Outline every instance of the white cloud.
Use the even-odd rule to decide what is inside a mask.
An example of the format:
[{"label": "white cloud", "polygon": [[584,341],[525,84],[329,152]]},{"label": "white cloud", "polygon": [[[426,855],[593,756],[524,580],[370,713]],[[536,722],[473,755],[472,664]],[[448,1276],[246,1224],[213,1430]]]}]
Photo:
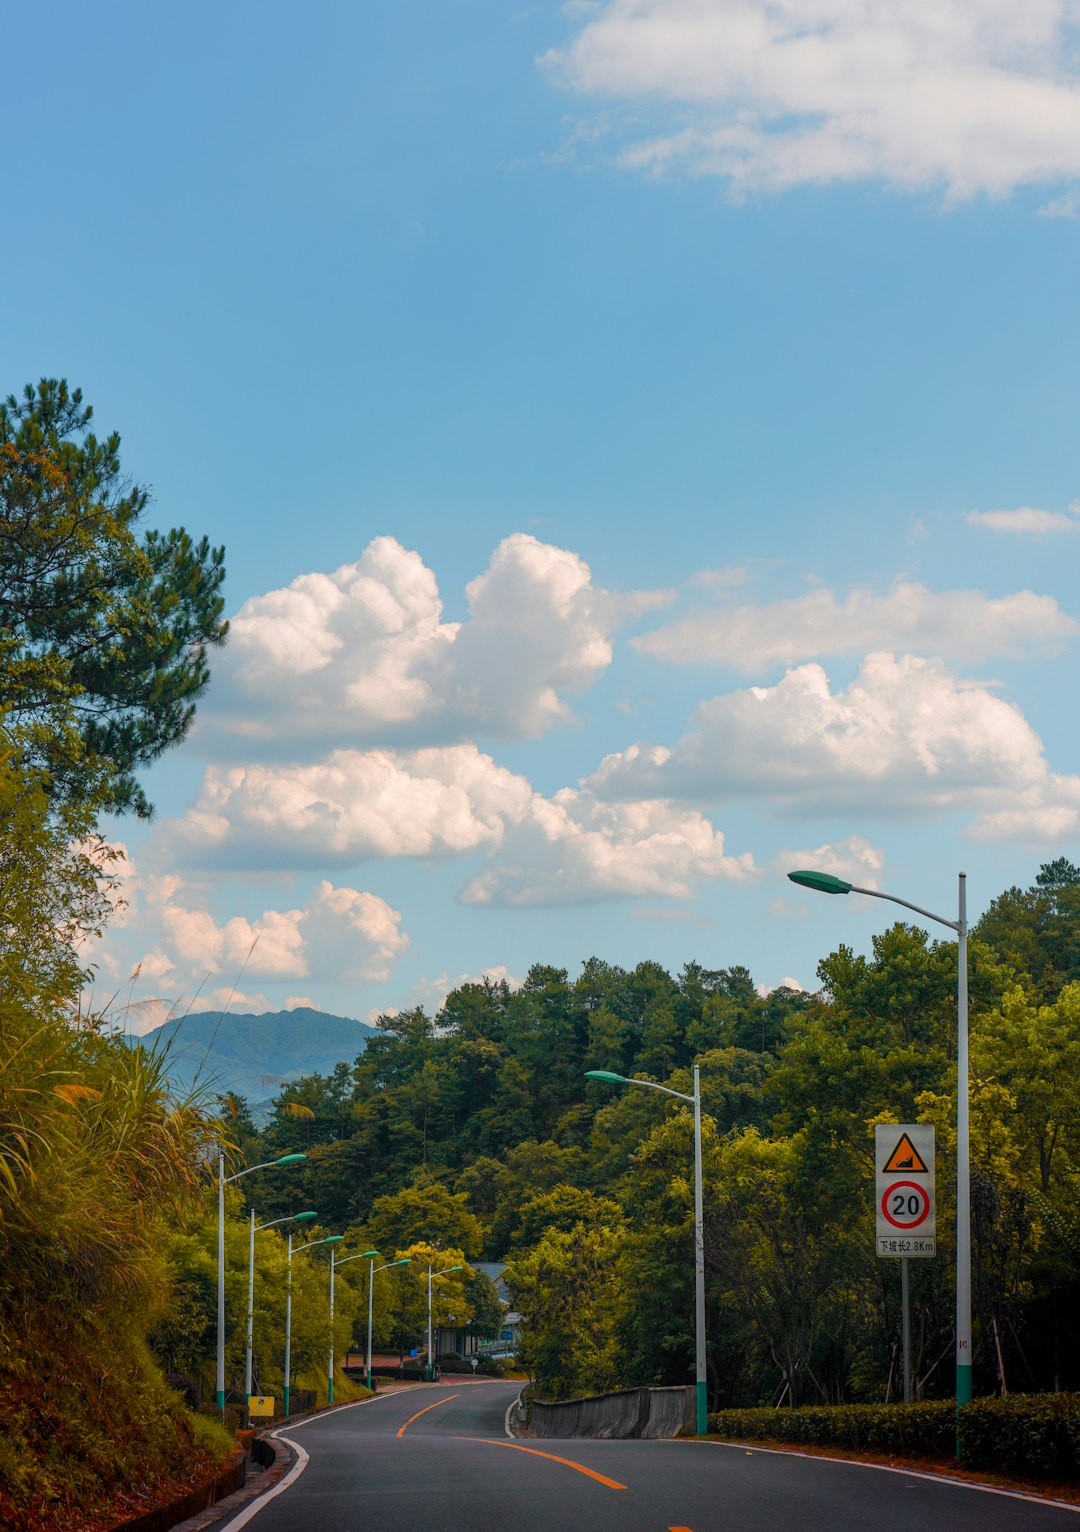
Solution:
[{"label": "white cloud", "polygon": [[752,858],[725,856],[723,836],[700,814],[660,802],[608,805],[588,792],[566,787],[548,798],[470,744],[404,753],[338,751],[322,766],[208,769],[202,798],[177,832],[193,857],[227,866],[295,866],[336,861],[347,865],[368,857],[438,858],[480,852],[493,864],[468,882],[461,897],[468,903],[549,904],[657,894],[684,897],[700,882],[719,877],[753,876]]},{"label": "white cloud", "polygon": [[1038,215],[1046,218],[1073,221],[1080,219],[1080,191],[1074,190],[1069,190],[1038,208]]},{"label": "white cloud", "polygon": [[828,588],[815,589],[801,596],[765,604],[719,608],[686,618],[630,640],[633,649],[673,663],[720,662],[747,673],[758,673],[779,662],[790,665],[809,658],[890,649],[927,652],[956,661],[980,660],[992,655],[1021,653],[1032,647],[1046,649],[1080,632],[1080,622],[1060,609],[1055,599],[1024,591],[994,599],[977,590],[933,591],[918,583],[898,582],[886,596],[861,588],[840,599]]},{"label": "white cloud", "polygon": [[833,693],[823,667],[812,663],[790,670],[777,685],[730,692],[700,704],[690,730],[673,749],[640,744],[606,759],[588,784],[597,793],[613,799],[663,796],[707,802],[733,797],[768,798],[779,811],[802,816],[830,814],[908,817],[952,811],[972,814],[972,833],[985,836],[1054,837],[1076,822],[1080,778],[1057,776],[1049,770],[1040,740],[1014,705],[994,695],[987,685],[958,681],[939,660],[879,653],[868,656],[852,685]]},{"label": "white cloud", "polygon": [[585,23],[567,48],[550,52],[541,62],[566,87],[626,106],[621,164],[647,172],[721,176],[739,191],[874,178],[904,190],[942,186],[951,197],[1006,194],[1020,186],[1072,180],[1080,175],[1080,96],[1076,60],[1076,7],[1068,0],[913,0],[904,6],[889,0],[613,0]]},{"label": "white cloud", "polygon": [[689,898],[700,884],[722,878],[743,881],[758,875],[751,855],[726,856],[723,837],[701,813],[685,811],[660,800],[608,805],[587,792],[564,788],[549,800],[535,798],[529,816],[508,834],[495,865],[470,880],[461,894],[466,903],[520,906],[586,903],[604,899],[655,896]]},{"label": "white cloud", "polygon": [[[267,910],[253,920],[239,914],[222,921],[196,900],[205,899],[205,890],[178,883],[173,897],[164,902],[147,898],[147,886],[133,878],[129,893],[134,920],[95,957],[115,983],[126,1030],[142,1032],[183,1011],[221,1008],[229,991],[213,981],[260,980],[274,982],[309,978],[325,984],[386,981],[409,946],[409,938],[401,928],[402,915],[375,894],[321,881],[303,905],[286,910]],[[290,996],[286,1008],[313,1003],[307,997]],[[145,997],[148,984],[157,988],[158,997]],[[260,993],[261,1009],[273,1008]],[[158,998],[164,988],[171,998]],[[118,983],[122,972],[131,977]],[[231,1009],[245,1009],[238,1001]]]},{"label": "white cloud", "polygon": [[783,850],[774,858],[772,866],[777,876],[785,876],[790,871],[809,868],[828,873],[867,888],[877,888],[877,876],[885,864],[884,852],[859,835],[852,835],[836,842],[823,844],[811,850]]},{"label": "white cloud", "polygon": [[965,518],[970,524],[981,526],[993,531],[1016,534],[1039,535],[1050,533],[1075,531],[1080,525],[1080,505],[1074,503],[1070,508],[1070,514],[1025,506],[1014,509],[967,512]]},{"label": "white cloud", "polygon": [[367,857],[441,857],[464,854],[499,844],[506,824],[527,814],[533,793],[527,782],[469,744],[410,752],[338,750],[323,763],[307,766],[256,765],[206,771],[202,796],[180,828],[192,854],[238,865],[246,859],[259,866],[301,866],[335,861],[350,864]]},{"label": "white cloud", "polygon": [[486,981],[496,984],[506,982],[512,991],[520,988],[524,980],[511,974],[506,965],[495,965],[473,973],[461,973],[452,978],[445,970],[437,977],[422,979],[412,987],[411,996],[415,1002],[434,1014],[440,1010],[451,992],[467,985],[482,984]]},{"label": "white cloud", "polygon": [[215,673],[215,687],[202,717],[203,736],[251,754],[297,754],[304,741],[447,740],[480,730],[507,737],[534,737],[572,716],[566,698],[591,687],[612,661],[611,634],[620,623],[669,599],[661,593],[613,594],[594,587],[588,565],[574,554],[519,532],[505,539],[495,551],[487,570],[467,586],[469,617],[465,623],[445,623],[436,578],[419,557],[390,537],[375,538],[358,561],[332,573],[300,575],[290,586],[247,601],[232,621],[230,642]]}]

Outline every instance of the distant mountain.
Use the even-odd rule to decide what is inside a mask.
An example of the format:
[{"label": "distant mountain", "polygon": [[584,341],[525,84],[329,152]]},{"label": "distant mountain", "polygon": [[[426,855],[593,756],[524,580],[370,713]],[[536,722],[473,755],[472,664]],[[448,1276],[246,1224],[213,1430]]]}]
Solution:
[{"label": "distant mountain", "polygon": [[329,1074],[338,1062],[352,1063],[378,1029],[365,1023],[299,1006],[293,1010],[259,1015],[211,1012],[195,1013],[166,1023],[132,1042],[147,1047],[167,1047],[167,1071],[177,1089],[189,1088],[197,1077],[215,1093],[230,1091],[247,1098],[253,1108],[275,1097],[289,1081],[311,1073]]}]

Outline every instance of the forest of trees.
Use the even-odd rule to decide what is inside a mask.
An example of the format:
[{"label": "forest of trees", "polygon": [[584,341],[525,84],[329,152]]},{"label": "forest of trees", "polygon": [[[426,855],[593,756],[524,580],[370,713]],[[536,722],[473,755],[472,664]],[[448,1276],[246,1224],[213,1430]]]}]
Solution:
[{"label": "forest of trees", "polygon": [[[951,1387],[956,948],[904,923],[880,933],[868,958],[841,947],[819,964],[819,991],[760,994],[748,970],[687,964],[676,977],[649,960],[628,971],[592,957],[577,975],[537,964],[522,985],[465,984],[431,1017],[418,1008],[384,1016],[361,1057],[289,1086],[259,1129],[243,1099],[176,1099],[161,1055],[131,1047],[81,1006],[89,940],[109,919],[112,853],[98,831],[104,812],[151,812],[136,773],[185,736],[209,676],[208,653],[223,641],[223,552],[181,530],[139,533],[148,494],[122,474],[116,434],[97,439],[78,391],[49,378],[0,404],[0,894],[0,1522],[35,1529],[111,1518],[167,1487],[161,1464],[187,1453],[186,1475],[210,1469],[231,1447],[223,1430],[184,1408],[181,1393],[211,1398],[216,1334],[216,1158],[223,1146],[233,1172],[300,1151],[302,1164],[234,1181],[226,1205],[227,1384],[242,1388],[249,1196],[263,1224],[313,1210],[292,1264],[294,1387],[325,1392],[327,1357],[362,1339],[368,1262],[342,1263],[331,1334],[324,1237],[342,1235],[341,1256],[372,1249],[413,1260],[380,1276],[373,1305],[376,1343],[401,1350],[419,1343],[426,1318],[425,1265],[463,1267],[437,1286],[434,1321],[490,1336],[502,1319],[492,1284],[472,1262],[505,1259],[512,1300],[525,1319],[520,1359],[548,1397],[688,1379],[692,1349],[692,1119],[663,1096],[586,1081],[597,1067],[688,1089],[695,1061],[703,1082],[710,1404],[896,1399],[899,1271],[873,1252],[873,1128],[878,1121],[926,1121],[938,1129],[939,1254],[912,1272],[917,1391],[943,1397]],[[974,929],[970,946],[975,1391],[1080,1388],[1080,1217],[1080,870],[1061,857],[995,900]],[[280,1394],[287,1246],[281,1223],[256,1237],[255,1385]]]},{"label": "forest of trees", "polygon": [[[842,946],[819,964],[820,991],[759,993],[746,968],[711,970],[691,961],[676,977],[647,960],[630,971],[590,958],[577,976],[537,964],[519,989],[491,981],[457,988],[434,1017],[419,1008],[379,1018],[379,1034],[356,1061],[282,1091],[266,1128],[257,1134],[242,1102],[230,1101],[248,1159],[302,1149],[309,1157],[288,1189],[280,1178],[260,1188],[260,1213],[286,1213],[297,1197],[329,1226],[396,1249],[424,1238],[473,1258],[505,1259],[514,1302],[525,1317],[523,1359],[545,1393],[556,1396],[631,1384],[686,1382],[692,1357],[692,1125],[690,1113],[651,1091],[623,1091],[584,1079],[586,1069],[605,1068],[689,1089],[695,1060],[703,1082],[710,1404],[878,1400],[898,1396],[899,1266],[874,1255],[873,1128],[878,1121],[929,1121],[938,1131],[939,1255],[912,1267],[914,1367],[920,1395],[946,1396],[952,1385],[956,947],[902,923],[882,932],[865,959]],[[1061,858],[1042,867],[1031,888],[1004,891],[976,924],[969,942],[976,1391],[1080,1387],[1076,1190],[1080,1167],[1080,870]]]}]

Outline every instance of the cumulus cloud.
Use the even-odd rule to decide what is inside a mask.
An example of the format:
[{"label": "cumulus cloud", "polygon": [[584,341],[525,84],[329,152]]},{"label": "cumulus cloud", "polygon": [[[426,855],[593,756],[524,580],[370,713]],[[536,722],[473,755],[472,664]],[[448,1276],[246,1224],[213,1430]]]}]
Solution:
[{"label": "cumulus cloud", "polygon": [[1055,599],[1025,591],[994,599],[975,589],[935,592],[918,583],[898,582],[887,595],[860,588],[841,599],[828,588],[815,589],[795,598],[716,609],[691,616],[630,640],[633,649],[672,663],[712,662],[725,664],[751,675],[779,662],[788,665],[823,655],[862,654],[881,648],[927,652],[954,661],[980,660],[992,655],[1019,654],[1032,647],[1044,649],[1080,633],[1080,622],[1060,609]]},{"label": "cumulus cloud", "polygon": [[589,566],[575,554],[521,533],[506,538],[495,550],[487,570],[467,586],[468,620],[445,623],[436,577],[419,556],[390,537],[375,538],[358,561],[328,574],[302,574],[288,587],[248,600],[232,621],[230,643],[219,664],[202,728],[215,741],[229,740],[250,755],[296,753],[305,741],[445,740],[480,731],[506,737],[533,738],[572,716],[566,699],[591,687],[612,661],[611,634],[620,623],[667,600],[663,593],[616,594],[594,587]]},{"label": "cumulus cloud", "polygon": [[[174,879],[170,897],[160,898],[160,880],[142,880],[133,872],[127,891],[133,918],[126,929],[113,933],[105,947],[94,954],[99,970],[114,982],[126,1030],[143,1032],[184,1011],[222,1008],[230,991],[221,984],[259,979],[269,983],[309,978],[322,983],[386,981],[410,944],[399,912],[373,893],[320,881],[304,904],[285,910],[268,909],[255,918],[239,915],[221,920],[205,906],[206,890]],[[258,1001],[257,1009],[272,1009],[264,994],[245,996],[240,990],[233,1011]],[[168,1000],[144,996],[147,985],[168,993]],[[310,999],[293,995],[286,1006],[311,1005]]]},{"label": "cumulus cloud", "polygon": [[739,191],[874,178],[906,190],[939,186],[956,199],[980,193],[1003,195],[1020,186],[1072,180],[1080,176],[1080,87],[1076,63],[1075,7],[1066,0],[1030,0],[1022,6],[998,0],[916,0],[906,6],[880,0],[613,0],[585,22],[567,48],[550,52],[542,61],[553,78],[571,89],[627,105],[622,165],[654,174],[718,175]]},{"label": "cumulus cloud", "polygon": [[884,852],[859,835],[851,835],[839,841],[820,845],[812,850],[783,850],[773,860],[773,870],[781,878],[791,871],[809,868],[828,873],[867,888],[877,888],[878,874],[885,865]]},{"label": "cumulus cloud", "polygon": [[368,857],[412,857],[428,859],[469,853],[499,844],[507,824],[525,816],[533,795],[529,783],[470,744],[408,752],[337,750],[325,762],[304,766],[256,765],[207,769],[201,797],[180,828],[192,856],[215,859],[231,865],[298,866],[336,862],[351,864]]},{"label": "cumulus cloud", "polygon": [[752,858],[726,856],[723,837],[701,814],[659,802],[611,805],[589,792],[567,787],[547,798],[471,744],[410,752],[338,750],[324,766],[260,766],[207,771],[202,797],[178,831],[192,857],[226,866],[353,863],[368,857],[440,858],[482,852],[492,865],[468,881],[461,898],[472,904],[552,904],[657,894],[685,897],[697,884],[714,878],[753,876]]},{"label": "cumulus cloud", "polygon": [[496,965],[474,972],[461,973],[452,978],[445,969],[438,977],[422,979],[412,987],[411,996],[416,1003],[423,1006],[432,1013],[438,1013],[450,993],[466,985],[482,984],[486,981],[495,984],[505,982],[512,991],[520,988],[525,979],[511,974],[506,965]]},{"label": "cumulus cloud", "polygon": [[465,903],[520,906],[586,903],[608,898],[658,896],[689,898],[701,883],[723,878],[744,881],[758,875],[751,855],[726,856],[723,836],[702,814],[681,809],[662,801],[609,804],[577,789],[563,789],[548,800],[535,798],[530,815],[509,833],[496,864],[468,881],[461,895]]},{"label": "cumulus cloud", "polygon": [[768,798],[779,811],[804,816],[835,813],[903,817],[953,811],[972,813],[972,834],[1051,839],[1077,823],[1078,778],[1051,773],[1040,741],[1019,710],[984,684],[959,681],[940,660],[878,653],[867,656],[855,681],[834,693],[825,670],[815,663],[792,668],[777,685],[730,692],[700,704],[688,733],[672,748],[641,744],[606,758],[588,784],[598,795],[615,800],[648,796],[713,801],[729,797]]},{"label": "cumulus cloud", "polygon": [[385,980],[409,944],[401,928],[401,914],[376,895],[322,880],[305,906],[284,911],[269,910],[253,921],[238,915],[220,924],[210,912],[171,902],[158,912],[163,932],[162,949],[171,956],[173,967],[191,973],[234,974],[243,969],[252,977],[274,980],[312,977]]},{"label": "cumulus cloud", "polygon": [[965,519],[971,524],[987,528],[992,531],[1024,535],[1039,535],[1075,531],[1080,525],[1080,502],[1074,502],[1069,508],[1069,514],[1026,506],[1013,509],[967,512]]}]

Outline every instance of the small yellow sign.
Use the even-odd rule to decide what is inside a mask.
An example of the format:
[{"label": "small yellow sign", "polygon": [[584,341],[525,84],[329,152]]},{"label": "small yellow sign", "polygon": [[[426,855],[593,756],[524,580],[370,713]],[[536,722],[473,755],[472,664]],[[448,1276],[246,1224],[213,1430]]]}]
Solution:
[{"label": "small yellow sign", "polygon": [[248,1401],[249,1416],[273,1418],[275,1407],[275,1400],[274,1396],[250,1395]]}]

